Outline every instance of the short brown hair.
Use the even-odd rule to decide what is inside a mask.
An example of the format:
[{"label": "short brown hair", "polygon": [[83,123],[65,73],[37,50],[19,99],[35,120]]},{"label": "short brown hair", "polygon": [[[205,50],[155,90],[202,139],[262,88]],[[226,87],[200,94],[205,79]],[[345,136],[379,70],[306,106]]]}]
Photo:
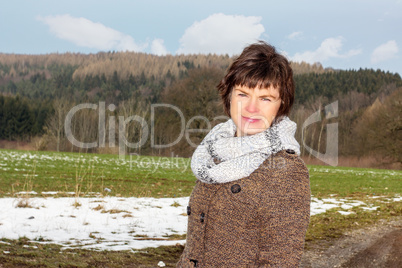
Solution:
[{"label": "short brown hair", "polygon": [[263,41],[259,41],[258,43],[252,44],[245,48],[241,54],[231,65],[226,74],[217,87],[222,99],[226,114],[230,116],[230,100],[232,91],[235,86],[245,86],[251,88],[268,88],[272,86],[278,88],[280,96],[282,102],[277,114],[277,118],[289,114],[294,101],[294,97],[295,87],[293,77],[293,72],[287,59],[276,51],[275,47],[272,46]]}]

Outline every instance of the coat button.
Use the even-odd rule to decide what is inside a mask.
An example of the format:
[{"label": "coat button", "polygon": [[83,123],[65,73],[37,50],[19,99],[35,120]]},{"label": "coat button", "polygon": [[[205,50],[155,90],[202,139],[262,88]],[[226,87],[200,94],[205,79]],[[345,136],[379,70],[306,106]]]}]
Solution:
[{"label": "coat button", "polygon": [[189,206],[187,206],[187,215],[190,215],[191,213],[191,207]]},{"label": "coat button", "polygon": [[239,193],[241,190],[241,186],[239,184],[235,184],[231,186],[231,189],[232,193]]},{"label": "coat button", "polygon": [[189,259],[191,260],[189,261],[194,263],[194,266],[192,267],[197,267],[198,261],[199,260]]},{"label": "coat button", "polygon": [[286,149],[286,152],[289,154],[295,154],[295,151],[291,149]]},{"label": "coat button", "polygon": [[200,215],[200,222],[203,223],[204,221],[205,215],[203,211]]}]

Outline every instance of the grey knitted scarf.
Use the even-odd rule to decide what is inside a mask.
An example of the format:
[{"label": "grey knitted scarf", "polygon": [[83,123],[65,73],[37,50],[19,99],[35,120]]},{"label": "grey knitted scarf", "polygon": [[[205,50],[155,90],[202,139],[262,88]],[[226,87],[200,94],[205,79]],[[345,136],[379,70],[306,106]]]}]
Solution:
[{"label": "grey knitted scarf", "polygon": [[240,137],[235,137],[236,127],[234,123],[231,119],[214,127],[207,135],[201,143],[196,149],[191,160],[191,168],[197,179],[206,183],[224,183],[240,179],[248,176],[255,170],[272,154],[274,154],[284,149],[291,149],[300,155],[300,146],[294,137],[297,125],[286,116],[279,122],[274,124],[269,128],[262,132],[253,135]]}]

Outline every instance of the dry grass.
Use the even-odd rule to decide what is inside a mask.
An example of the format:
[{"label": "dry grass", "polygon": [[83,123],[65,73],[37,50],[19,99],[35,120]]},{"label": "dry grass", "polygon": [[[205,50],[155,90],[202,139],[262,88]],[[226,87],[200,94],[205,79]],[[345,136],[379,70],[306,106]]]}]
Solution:
[{"label": "dry grass", "polygon": [[16,205],[17,208],[33,208],[33,206],[32,206],[29,198],[23,198],[19,199],[19,200]]},{"label": "dry grass", "polygon": [[[338,159],[338,166],[348,167],[367,168],[391,169],[396,170],[402,170],[402,163],[392,161],[388,159],[379,158],[374,156],[366,156],[362,157],[350,156],[339,156]],[[302,158],[307,165],[327,165],[327,164],[316,158],[312,156],[311,157],[307,156],[303,156]]]},{"label": "dry grass", "polygon": [[18,195],[18,202],[16,206],[18,208],[33,208],[30,198],[33,190],[34,183],[33,179],[35,175],[36,167],[36,162],[34,162],[33,165],[31,174],[26,174],[23,187],[23,193]]},{"label": "dry grass", "polygon": [[92,210],[99,211],[100,210],[104,210],[104,206],[100,204],[97,204],[99,205],[94,208],[92,208]]},{"label": "dry grass", "polygon": [[174,203],[169,206],[177,207],[181,206],[178,202],[174,201]]},{"label": "dry grass", "polygon": [[20,141],[14,141],[0,140],[0,148],[4,149],[21,150],[35,150],[35,146],[31,143]]},{"label": "dry grass", "polygon": [[116,208],[108,210],[102,210],[101,213],[107,213],[114,214],[123,213],[127,213],[129,214],[130,212],[125,210],[121,210]]},{"label": "dry grass", "polygon": [[81,206],[82,204],[77,200],[71,205],[76,208],[77,208]]}]

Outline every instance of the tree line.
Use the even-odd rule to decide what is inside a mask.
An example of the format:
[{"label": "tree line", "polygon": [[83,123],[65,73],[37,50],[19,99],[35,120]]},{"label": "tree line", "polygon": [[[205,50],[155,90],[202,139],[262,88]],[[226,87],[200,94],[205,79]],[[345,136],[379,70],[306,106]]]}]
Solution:
[{"label": "tree line", "polygon": [[[147,63],[133,73],[127,73],[124,57],[134,55],[122,53],[102,53],[94,55],[71,54],[34,56],[0,54],[0,139],[28,141],[34,137],[39,137],[38,149],[77,151],[82,149],[72,144],[65,135],[64,120],[71,108],[81,103],[104,103],[106,108],[113,104],[116,109],[106,109],[105,122],[105,147],[86,148],[85,151],[117,153],[120,136],[123,131],[125,143],[141,145],[128,147],[126,153],[190,156],[194,149],[193,145],[198,144],[206,133],[201,131],[187,131],[178,142],[168,148],[158,147],[153,145],[174,143],[181,134],[182,119],[174,109],[160,106],[151,113],[152,105],[164,103],[173,105],[181,111],[188,129],[207,129],[225,119],[216,87],[231,59],[225,56],[204,55],[159,57],[148,55],[138,55]],[[374,155],[383,156],[392,161],[401,161],[398,151],[401,139],[401,105],[400,101],[402,84],[401,77],[397,74],[372,69],[344,70],[323,69],[320,64],[292,63],[296,68],[301,67],[295,76],[296,90],[295,104],[290,118],[298,123],[297,139],[317,151],[326,152],[327,124],[336,121],[339,125],[339,154],[361,156]],[[87,109],[75,113],[71,131],[77,139],[84,142],[99,141],[99,112]],[[319,110],[324,112],[324,106],[338,100],[339,114],[335,120],[322,120],[301,131],[301,126],[309,116]],[[137,120],[132,120],[119,129],[119,118],[128,118],[134,114],[144,119],[147,129]],[[170,59],[178,69],[160,69],[161,63]],[[150,136],[151,123],[153,128],[153,141]],[[308,156],[308,152],[302,146],[302,153]],[[114,68],[117,63],[125,68]],[[159,70],[156,74],[150,70]],[[110,64],[100,64],[104,61]]]},{"label": "tree line", "polygon": [[15,96],[6,96],[0,95],[0,139],[11,140],[30,140],[31,137],[41,135],[44,133],[45,123],[52,111],[52,106],[50,102],[40,101],[31,102],[28,98],[19,96],[18,94]]},{"label": "tree line", "polygon": [[[158,56],[150,54],[133,52],[100,52],[96,54],[65,53],[61,54],[56,53],[44,55],[31,55],[9,54],[0,53],[0,79],[7,82],[10,80],[26,79],[38,72],[43,72],[48,77],[70,65],[74,69],[73,78],[83,78],[87,76],[105,75],[108,79],[117,71],[122,79],[127,79],[130,75],[140,76],[143,72],[147,79],[153,76],[157,79],[165,77],[169,72],[171,76],[178,77],[187,70],[196,67],[196,68],[211,67],[225,69],[230,65],[234,58],[227,55],[220,55],[212,54],[174,55]],[[313,64],[292,62],[293,69],[296,74],[309,73],[322,73],[330,71],[332,69],[324,69],[320,63]]]}]

